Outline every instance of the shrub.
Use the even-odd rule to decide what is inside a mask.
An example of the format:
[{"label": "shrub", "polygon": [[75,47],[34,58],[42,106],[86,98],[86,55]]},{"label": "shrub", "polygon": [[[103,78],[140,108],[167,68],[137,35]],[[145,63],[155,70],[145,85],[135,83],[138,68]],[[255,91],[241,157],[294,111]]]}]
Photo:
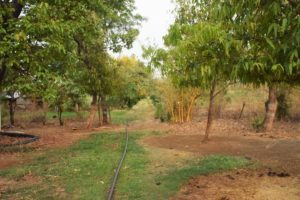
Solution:
[{"label": "shrub", "polygon": [[276,116],[278,120],[282,120],[287,118],[288,116],[289,118],[289,106],[287,100],[286,95],[282,93],[283,94],[280,94],[277,98],[278,103]]},{"label": "shrub", "polygon": [[257,131],[255,132],[258,132],[262,129],[264,120],[262,120],[264,119],[260,117],[256,117],[252,123],[252,127]]},{"label": "shrub", "polygon": [[166,112],[166,110],[161,103],[159,104],[157,104],[156,107],[155,117],[156,119],[160,119],[161,122],[168,122],[172,119],[171,118],[170,114]]}]

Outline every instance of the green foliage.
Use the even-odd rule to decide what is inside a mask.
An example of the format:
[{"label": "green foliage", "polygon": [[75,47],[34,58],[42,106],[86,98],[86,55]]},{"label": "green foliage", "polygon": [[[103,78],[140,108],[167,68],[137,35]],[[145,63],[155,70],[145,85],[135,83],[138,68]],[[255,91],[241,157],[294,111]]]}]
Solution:
[{"label": "green foliage", "polygon": [[116,60],[117,65],[115,82],[112,83],[114,88],[112,96],[109,100],[114,104],[123,107],[131,108],[135,105],[141,100],[149,96],[151,88],[152,80],[152,75],[150,70],[145,67],[143,63],[138,60],[134,57],[123,57]]},{"label": "green foliage", "polygon": [[214,156],[209,156],[204,158],[197,162],[193,162],[189,163],[190,166],[185,167],[181,169],[177,169],[170,171],[167,175],[159,177],[157,181],[161,181],[163,189],[160,190],[170,191],[173,193],[179,191],[181,184],[196,176],[205,175],[222,171],[230,170],[238,168],[246,167],[252,166],[250,165],[254,164],[244,158],[216,155],[212,155]]},{"label": "green foliage", "polygon": [[132,121],[132,116],[130,115],[130,111],[128,110],[115,110],[111,112],[112,124],[126,124],[128,122]]},{"label": "green foliage", "polygon": [[[74,112],[67,111],[63,113],[62,114],[62,118],[67,120],[82,119],[86,119],[88,115],[88,112],[84,111],[78,113]],[[47,112],[47,116],[48,120],[50,120],[54,118],[52,117],[57,117],[57,113],[55,112]]]},{"label": "green foliage", "polygon": [[[293,0],[281,1],[283,0],[267,1],[256,0],[254,1],[245,1],[235,0],[231,1],[217,0],[200,0],[202,1],[190,0],[186,1],[180,0],[176,0],[176,19],[169,29],[168,33],[164,38],[166,48],[157,50],[152,47],[145,49],[145,56],[153,57],[149,62],[150,67],[155,66],[161,68],[164,75],[171,79],[174,85],[178,87],[195,86],[210,90],[210,105],[213,105],[214,97],[221,92],[215,92],[216,86],[225,86],[231,82],[241,82],[245,84],[263,85],[267,84],[272,89],[276,88],[278,84],[285,83],[292,85],[299,84],[300,76],[300,58],[299,54],[300,50],[300,4]],[[265,129],[270,129],[272,123],[267,119]],[[210,132],[209,125],[206,133]],[[275,90],[270,90],[271,94]]]},{"label": "green foliage", "polygon": [[[151,63],[162,69],[163,74],[169,77],[176,86],[185,87],[190,86],[197,87],[201,87],[206,89],[211,88],[214,82],[227,82],[236,78],[234,71],[235,67],[238,63],[237,55],[239,54],[242,44],[240,40],[234,37],[233,32],[225,25],[220,22],[215,21],[213,18],[203,16],[208,14],[209,9],[207,1],[200,2],[196,1],[177,1],[177,15],[175,23],[171,26],[168,33],[164,38],[167,49],[160,49],[156,50],[151,47],[145,50],[145,56],[152,56]],[[206,5],[206,7],[202,7],[199,5]]]},{"label": "green foliage", "polygon": [[171,50],[171,54],[172,62],[176,62],[176,66],[172,65],[168,73],[175,74],[171,77],[176,77],[175,75],[179,73],[184,74],[177,78],[180,84],[189,85],[206,88],[209,88],[214,80],[230,80],[232,77],[233,68],[237,62],[234,58],[234,55],[238,54],[240,43],[236,40],[225,30],[224,30],[220,24],[200,23],[199,24],[189,27],[185,40],[181,41],[178,46]]},{"label": "green foliage", "polygon": [[115,124],[124,124],[132,122],[139,120],[144,121],[148,120],[152,120],[154,117],[154,107],[151,100],[149,99],[144,99],[140,101],[129,110],[113,110],[111,113],[112,123]]},{"label": "green foliage", "polygon": [[149,98],[139,101],[136,105],[134,105],[131,110],[132,115],[136,117],[139,120],[143,121],[150,120],[154,119],[155,108],[152,102]]},{"label": "green foliage", "polygon": [[158,119],[160,119],[161,122],[169,122],[171,118],[170,114],[167,112],[166,111],[166,110],[162,104],[163,103],[160,103],[156,104],[155,118]]},{"label": "green foliage", "polygon": [[285,118],[289,117],[289,106],[286,95],[283,93],[282,93],[278,95],[277,99],[278,103],[276,115],[277,119],[280,120],[287,119]]},{"label": "green foliage", "polygon": [[264,120],[262,117],[256,117],[252,123],[252,127],[257,131],[255,132],[259,132],[261,129],[262,131]]},{"label": "green foliage", "polygon": [[[41,96],[47,101],[56,104],[65,100],[65,95],[72,99],[73,103],[82,103],[83,93],[102,95],[111,94],[111,80],[113,79],[108,50],[119,52],[122,48],[131,46],[138,33],[137,27],[142,19],[140,15],[134,13],[135,8],[133,0],[99,1],[72,1],[68,0],[64,1],[53,1],[45,0],[41,1],[29,0],[18,1],[18,0],[1,2],[0,17],[0,74],[1,90],[10,91],[18,91],[28,95]],[[74,87],[69,87],[71,82]],[[69,91],[66,95],[64,91]]]},{"label": "green foliage", "polygon": [[237,73],[241,80],[245,82],[250,82],[258,84],[266,83],[271,84],[285,82],[289,84],[294,84],[298,83],[299,75],[300,58],[298,54],[300,46],[300,34],[299,30],[300,26],[299,19],[300,5],[294,1],[262,1],[258,0],[249,2],[247,1],[237,1],[224,2],[218,0],[214,2],[214,13],[218,20],[222,21],[232,27],[236,38],[241,38],[244,45],[240,60],[240,67],[237,68]]}]

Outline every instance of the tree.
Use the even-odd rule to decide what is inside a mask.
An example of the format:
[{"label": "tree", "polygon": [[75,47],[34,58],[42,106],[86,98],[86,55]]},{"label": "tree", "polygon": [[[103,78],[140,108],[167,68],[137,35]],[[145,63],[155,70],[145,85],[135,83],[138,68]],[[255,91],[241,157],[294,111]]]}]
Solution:
[{"label": "tree", "polygon": [[[273,1],[263,1],[259,0],[253,1],[225,1],[217,0],[211,1],[201,0],[202,1],[191,0],[187,1],[177,0],[177,16],[176,21],[170,28],[168,36],[166,38],[166,44],[170,46],[177,46],[180,41],[185,41],[187,37],[186,25],[190,26],[205,22],[217,24],[220,24],[234,40],[242,42],[244,48],[240,48],[240,53],[232,54],[232,59],[239,62],[233,71],[233,75],[240,81],[244,83],[253,83],[257,85],[267,84],[269,88],[269,98],[266,108],[266,114],[264,122],[264,128],[266,131],[271,130],[275,116],[277,105],[277,97],[276,92],[278,84],[283,83],[294,84],[299,82],[299,43],[300,39],[299,28],[299,12],[300,6],[296,1],[292,0],[283,1],[279,0]],[[216,52],[216,49],[212,50],[212,52]]]},{"label": "tree", "polygon": [[[92,97],[91,110],[88,122],[88,127],[90,127],[94,118],[98,106],[99,119],[100,125],[104,123],[105,124],[109,122],[108,115],[109,109],[106,101],[108,96],[111,92],[111,84],[114,74],[114,70],[109,68],[113,66],[112,61],[107,52],[107,48],[117,53],[124,48],[132,47],[131,46],[138,33],[137,26],[143,18],[139,15],[133,14],[134,8],[134,1],[130,0],[123,1],[117,0],[118,1],[101,2],[102,9],[97,10],[93,17],[97,22],[96,25],[86,25],[86,29],[84,29],[73,37],[77,44],[77,50],[80,60],[79,66],[83,67],[86,75],[84,80],[88,80],[86,90]],[[100,34],[96,38],[92,31],[88,31],[92,26],[92,29],[98,28]],[[102,111],[102,117],[99,115]]]},{"label": "tree", "polygon": [[[230,83],[236,80],[235,67],[239,62],[239,52],[241,49],[241,41],[235,37],[235,32],[229,27],[214,15],[214,6],[218,7],[214,2],[205,0],[201,1],[195,0],[190,0],[186,1],[178,0],[175,11],[177,15],[174,23],[170,26],[168,34],[164,38],[167,49],[163,49],[157,50],[152,53],[152,63],[161,67],[164,74],[171,78],[174,84],[184,88],[188,86],[197,87],[209,90],[209,104],[207,122],[204,141],[207,141],[210,133],[213,119],[212,113],[215,97],[223,91]],[[151,50],[145,54],[151,54]]]},{"label": "tree", "polygon": [[131,108],[141,100],[149,96],[151,84],[152,84],[152,72],[140,61],[134,57],[122,57],[116,60],[117,69],[116,72],[116,78],[114,84],[114,88],[111,100],[120,106],[123,107]]},{"label": "tree", "polygon": [[58,68],[74,67],[78,61],[76,49],[80,48],[78,41],[85,43],[97,39],[102,36],[105,46],[115,51],[119,51],[124,47],[130,47],[138,33],[137,28],[142,16],[132,13],[135,9],[133,0],[97,1],[86,1],[82,0],[78,1],[73,1],[69,0],[61,1],[44,0],[40,1],[32,0],[14,0],[10,1],[1,1],[0,36],[1,47],[0,52],[0,81],[2,81],[7,70],[10,66],[23,67],[26,65],[38,67],[41,63],[45,66],[52,65],[57,58],[63,58]]},{"label": "tree", "polygon": [[95,57],[95,63],[96,63],[95,67],[88,69],[84,72],[82,81],[85,81],[85,85],[84,88],[86,92],[92,96],[91,110],[89,119],[87,124],[88,128],[92,126],[95,116],[98,110],[98,119],[100,125],[109,123],[109,107],[107,103],[107,97],[112,94],[112,84],[115,79],[115,64],[113,60],[106,54],[102,54],[102,57]]},{"label": "tree", "polygon": [[279,0],[273,1],[263,1],[259,0],[253,1],[239,1],[215,1],[215,13],[218,18],[230,26],[235,33],[236,37],[242,40],[244,45],[244,52],[240,61],[240,65],[237,69],[237,73],[243,83],[253,83],[257,85],[267,84],[269,88],[269,97],[266,105],[266,113],[263,126],[265,131],[271,131],[277,110],[277,93],[278,85],[282,83],[293,84],[299,83],[300,65],[300,59],[299,55],[300,49],[300,4],[293,0],[289,0],[283,1]]},{"label": "tree", "polygon": [[0,84],[2,85],[5,75],[9,66],[13,65],[14,60],[10,54],[8,53],[14,51],[14,47],[16,47],[15,43],[13,42],[15,41],[14,37],[17,21],[22,11],[23,6],[22,5],[19,1],[15,0],[11,1],[1,1],[0,4],[0,9],[1,7],[0,14],[1,16],[0,21],[1,25],[0,30],[0,40],[1,44],[0,57]]},{"label": "tree", "polygon": [[7,78],[3,80],[2,81],[1,87],[6,89],[2,91],[6,94],[6,100],[8,101],[9,109],[10,125],[11,127],[15,126],[15,114],[16,102],[18,98],[22,97],[22,93],[28,93],[30,90],[30,82],[31,84],[30,76],[27,70],[13,67],[11,68],[6,69]]},{"label": "tree", "polygon": [[[81,71],[87,70],[78,74],[95,72],[100,73],[107,70],[104,68],[99,70],[104,62],[99,59],[107,60],[110,58],[104,58],[107,54],[108,49],[118,52],[123,48],[131,46],[138,33],[137,26],[143,18],[139,15],[134,13],[135,8],[133,0],[128,0],[100,1],[96,0],[88,1],[83,0],[75,1],[68,0],[62,1],[43,0],[39,1],[35,0],[14,0],[10,1],[1,1],[0,20],[1,25],[0,30],[0,75],[1,89],[5,89],[2,84],[8,70],[26,70],[30,75],[31,79],[35,79],[45,72],[55,72],[49,74],[62,76],[69,71],[76,70]],[[105,75],[97,74],[96,79],[103,77]],[[104,82],[105,78],[100,81],[102,86]]]},{"label": "tree", "polygon": [[234,66],[239,62],[234,55],[238,55],[239,49],[241,45],[239,41],[234,39],[230,32],[226,31],[221,24],[206,23],[202,22],[192,26],[186,27],[186,34],[184,40],[180,41],[170,52],[171,64],[167,70],[175,77],[175,74],[183,74],[177,77],[179,83],[209,90],[209,104],[207,122],[204,141],[208,140],[211,129],[213,118],[212,114],[215,97],[223,91],[229,85],[231,80],[234,80]]}]

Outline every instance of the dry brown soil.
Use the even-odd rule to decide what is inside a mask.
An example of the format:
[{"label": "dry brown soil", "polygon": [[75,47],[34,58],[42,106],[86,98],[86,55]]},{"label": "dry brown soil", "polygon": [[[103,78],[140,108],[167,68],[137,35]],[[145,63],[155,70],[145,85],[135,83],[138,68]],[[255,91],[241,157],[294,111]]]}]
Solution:
[{"label": "dry brown soil", "polygon": [[191,180],[185,185],[181,189],[179,193],[176,197],[171,198],[171,200],[300,200],[300,181],[299,177],[287,177],[269,176],[270,172],[267,170],[254,171],[242,170],[207,176],[202,176]]},{"label": "dry brown soil", "polygon": [[231,137],[217,136],[211,137],[211,141],[205,144],[202,143],[203,136],[199,135],[169,135],[162,137],[150,137],[145,139],[144,143],[150,146],[153,146],[161,148],[174,149],[194,153],[195,155],[202,156],[213,154],[220,154],[246,157],[248,159],[258,160],[259,161],[266,166],[283,171],[286,171],[295,175],[300,175],[300,140],[292,139],[272,139],[249,136],[229,136]]},{"label": "dry brown soil", "polygon": [[209,142],[204,144],[202,143],[204,122],[198,123],[196,125],[188,124],[180,126],[176,130],[176,125],[165,129],[170,133],[165,136],[158,136],[145,138],[142,142],[149,147],[154,147],[179,151],[193,154],[200,157],[212,154],[216,154],[240,156],[256,161],[263,165],[258,169],[246,169],[227,173],[196,177],[183,185],[178,194],[170,200],[300,200],[300,133],[298,124],[286,123],[277,123],[275,131],[267,134],[259,134],[242,123],[238,124],[231,120],[226,120],[222,119],[215,122],[214,127],[214,134]]}]

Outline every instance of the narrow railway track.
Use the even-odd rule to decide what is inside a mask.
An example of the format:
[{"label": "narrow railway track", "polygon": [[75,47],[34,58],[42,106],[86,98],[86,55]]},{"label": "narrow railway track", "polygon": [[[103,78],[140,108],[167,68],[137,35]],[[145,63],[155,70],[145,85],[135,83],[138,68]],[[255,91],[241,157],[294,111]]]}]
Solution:
[{"label": "narrow railway track", "polygon": [[107,200],[113,200],[115,190],[119,175],[124,161],[127,153],[128,147],[128,143],[129,139],[128,134],[128,124],[127,122],[125,129],[125,136],[126,134],[125,138],[126,142],[125,140],[125,145],[123,153],[119,162],[118,165],[117,169],[115,170],[115,174],[109,191]]}]

